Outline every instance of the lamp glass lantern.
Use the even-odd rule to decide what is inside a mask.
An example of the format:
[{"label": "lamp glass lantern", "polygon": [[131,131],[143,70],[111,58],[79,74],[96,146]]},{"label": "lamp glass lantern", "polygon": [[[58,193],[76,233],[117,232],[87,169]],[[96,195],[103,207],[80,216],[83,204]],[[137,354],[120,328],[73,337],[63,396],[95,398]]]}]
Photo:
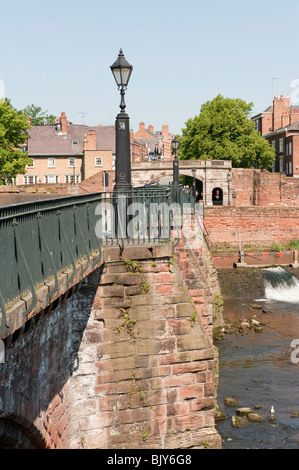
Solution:
[{"label": "lamp glass lantern", "polygon": [[117,84],[118,88],[123,88],[125,89],[128,85],[129,80],[132,72],[133,66],[128,63],[124,56],[123,50],[121,49],[120,49],[118,57],[111,67],[110,67],[114,77]]},{"label": "lamp glass lantern", "polygon": [[180,142],[179,141],[175,136],[174,138],[171,143],[172,143],[173,148],[175,151],[175,156],[177,156],[177,151],[179,147]]}]

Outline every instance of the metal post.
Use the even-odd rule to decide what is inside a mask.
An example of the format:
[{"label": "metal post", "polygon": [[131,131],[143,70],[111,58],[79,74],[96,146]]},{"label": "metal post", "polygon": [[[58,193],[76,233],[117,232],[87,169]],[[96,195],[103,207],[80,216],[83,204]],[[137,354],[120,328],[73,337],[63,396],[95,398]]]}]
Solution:
[{"label": "metal post", "polygon": [[124,191],[124,192],[132,190],[131,177],[131,169],[130,146],[130,127],[129,116],[123,111],[117,115],[115,124],[116,140],[116,150],[115,173],[115,185],[114,190],[117,191]]}]

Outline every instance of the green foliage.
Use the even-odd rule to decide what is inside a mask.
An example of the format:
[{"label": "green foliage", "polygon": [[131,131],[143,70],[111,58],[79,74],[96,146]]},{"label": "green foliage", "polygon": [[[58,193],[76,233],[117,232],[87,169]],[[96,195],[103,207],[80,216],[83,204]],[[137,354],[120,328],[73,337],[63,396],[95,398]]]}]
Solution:
[{"label": "green foliage", "polygon": [[274,243],[272,247],[272,250],[275,252],[281,252],[282,250],[282,248],[280,244]]},{"label": "green foliage", "polygon": [[[126,309],[122,307],[118,307],[122,315],[122,317],[124,321],[123,325],[119,325],[117,328],[118,333],[121,333],[123,327],[127,328],[127,330],[131,333],[133,332],[133,328],[136,323],[136,320],[131,318],[130,316],[129,309]],[[130,307],[133,308],[133,307],[134,306]]]},{"label": "green foliage", "polygon": [[56,116],[55,116],[51,114],[46,114],[49,112],[47,111],[43,111],[41,107],[31,104],[26,107],[22,110],[19,112],[30,118],[32,126],[38,126],[54,124],[56,123]]},{"label": "green foliage", "polygon": [[298,250],[299,248],[299,239],[292,239],[289,243],[289,248],[291,249]]},{"label": "green foliage", "polygon": [[218,309],[222,307],[224,303],[223,300],[221,293],[215,293],[214,296],[214,302],[213,302],[214,304]]},{"label": "green foliage", "polygon": [[150,284],[146,282],[144,275],[143,274],[142,283],[142,288],[145,293],[148,293],[150,288]]},{"label": "green foliage", "polygon": [[125,259],[124,262],[125,267],[127,271],[134,273],[141,273],[142,271],[142,270],[139,263],[135,261],[129,259]]},{"label": "green foliage", "polygon": [[269,168],[275,157],[275,151],[267,140],[263,138],[259,132],[254,129],[254,123],[250,119],[250,114],[254,103],[247,103],[240,99],[225,98],[219,94],[216,98],[203,104],[199,115],[186,121],[186,126],[182,131],[182,136],[179,151],[180,159],[197,159],[232,160],[233,167],[256,168]]},{"label": "green foliage", "polygon": [[190,324],[193,329],[195,322],[197,314],[197,313],[198,312],[194,311],[191,317],[191,324]]},{"label": "green foliage", "polygon": [[29,137],[28,133],[29,125],[26,116],[16,111],[12,106],[8,100],[0,101],[0,183],[1,185],[12,182],[12,178],[15,178],[19,174],[25,174],[25,167],[29,162],[28,153],[21,150],[22,145],[26,144]]}]

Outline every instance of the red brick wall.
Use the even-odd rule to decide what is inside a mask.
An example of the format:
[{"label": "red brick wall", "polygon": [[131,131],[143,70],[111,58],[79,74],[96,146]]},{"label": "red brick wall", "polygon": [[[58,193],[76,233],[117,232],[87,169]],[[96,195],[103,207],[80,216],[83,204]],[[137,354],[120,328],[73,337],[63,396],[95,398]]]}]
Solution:
[{"label": "red brick wall", "polygon": [[261,119],[262,123],[262,134],[266,134],[270,132],[270,130],[272,127],[272,113],[263,113],[263,118]]},{"label": "red brick wall", "polygon": [[[202,292],[188,290],[178,265],[171,255],[171,247],[165,244],[158,247],[126,247],[121,260],[119,247],[110,248],[102,255],[106,261],[100,270],[95,271],[73,296],[60,298],[55,305],[34,316],[22,327],[6,338],[5,361],[1,368],[0,439],[13,447],[82,448],[204,448],[207,441],[210,448],[220,448],[221,439],[215,428],[214,416],[215,398],[215,351],[209,334],[196,310],[194,299],[203,308],[209,301],[204,285]],[[193,265],[193,277],[200,277],[203,273]],[[138,261],[134,265],[123,262],[125,258]],[[205,267],[199,252],[197,262]]]},{"label": "red brick wall", "polygon": [[281,96],[276,98],[274,98],[273,103],[273,132],[281,127],[281,117],[284,111],[285,112],[289,112],[290,110],[290,98]]},{"label": "red brick wall", "polygon": [[299,211],[298,207],[290,208],[292,207],[207,207],[205,210],[204,221],[209,234],[213,243],[220,246],[228,243],[232,247],[238,247],[238,233],[240,230],[242,244],[251,244],[257,247],[267,247],[270,249],[273,243],[283,243],[299,237],[299,227],[298,223]]},{"label": "red brick wall", "polygon": [[293,155],[293,175],[299,175],[299,136],[297,135],[293,135],[292,137]]},{"label": "red brick wall", "polygon": [[[243,169],[234,168],[232,171],[233,176],[232,181],[232,194],[234,193],[236,197],[232,197],[232,201],[231,205],[234,207],[251,206],[279,206],[299,207],[299,178],[288,177],[284,174],[280,173],[272,173],[265,170]],[[298,145],[299,147],[299,138]]]}]

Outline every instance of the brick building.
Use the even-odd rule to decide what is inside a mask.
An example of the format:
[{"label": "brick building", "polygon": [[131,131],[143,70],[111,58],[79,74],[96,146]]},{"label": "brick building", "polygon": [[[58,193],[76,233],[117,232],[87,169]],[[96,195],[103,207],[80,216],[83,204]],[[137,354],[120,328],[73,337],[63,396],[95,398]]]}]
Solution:
[{"label": "brick building", "polygon": [[74,125],[68,121],[65,113],[62,112],[55,125],[43,126],[34,126],[29,129],[30,138],[24,150],[28,150],[28,155],[32,162],[27,166],[25,175],[18,175],[15,181],[16,185],[31,184],[58,184],[79,183],[97,173],[105,171],[111,172],[114,166],[115,144],[115,130],[114,126],[97,126],[91,127],[83,125]]},{"label": "brick building", "polygon": [[[115,126],[96,126],[76,125],[69,122],[65,113],[62,112],[55,125],[39,126],[34,126],[29,129],[30,138],[24,149],[28,151],[31,162],[26,168],[26,174],[17,176],[14,185],[60,184],[79,184],[86,180],[92,179],[94,186],[98,187],[102,186],[103,172],[109,173],[109,183],[107,189],[112,190],[115,174]],[[152,125],[145,129],[144,123],[140,123],[139,129],[135,135],[132,129],[130,134],[131,146],[131,162],[143,162],[151,160],[172,160],[171,149],[171,141],[174,136],[169,134],[168,125],[162,126],[162,131],[154,132]]]},{"label": "brick building", "polygon": [[[154,131],[154,127],[150,124],[146,129],[144,121],[139,124],[139,130],[135,134],[131,131],[131,140],[136,145],[131,149],[136,151],[136,153],[132,153],[132,162],[145,161],[154,161],[161,160],[168,161],[173,159],[171,148],[171,142],[175,135],[169,133],[169,129],[168,125],[162,125],[162,131]],[[141,150],[137,153],[138,145]]]},{"label": "brick building", "polygon": [[265,111],[251,118],[255,123],[255,127],[270,143],[276,151],[276,158],[272,166],[272,172],[282,172],[289,176],[299,177],[299,106],[290,105],[290,98],[287,94],[283,96],[274,97],[273,105],[268,107]]}]

